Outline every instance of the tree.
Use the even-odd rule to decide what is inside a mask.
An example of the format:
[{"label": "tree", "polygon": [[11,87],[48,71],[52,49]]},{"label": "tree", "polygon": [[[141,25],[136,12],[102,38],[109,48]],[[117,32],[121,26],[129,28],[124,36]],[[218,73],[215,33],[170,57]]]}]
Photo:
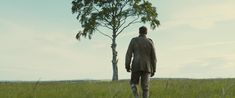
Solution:
[{"label": "tree", "polygon": [[[112,59],[113,75],[112,79],[113,81],[118,80],[118,70],[117,63],[118,63],[116,47],[117,47],[116,39],[123,31],[125,29],[131,25],[137,23],[146,23],[146,22],[150,23],[150,25],[151,29],[155,29],[156,27],[160,25],[160,23],[158,19],[157,18],[158,15],[156,11],[156,7],[153,7],[151,3],[147,0],[73,0],[72,3],[72,12],[73,14],[77,14],[77,18],[81,24],[83,30],[78,32],[76,36],[76,37],[79,41],[81,37],[85,37],[86,39],[87,35],[89,39],[91,39],[93,33],[97,32],[111,39],[112,43],[111,45],[112,51]],[[100,30],[101,28],[105,28],[110,29],[112,33],[111,32],[112,35],[105,33]]]}]

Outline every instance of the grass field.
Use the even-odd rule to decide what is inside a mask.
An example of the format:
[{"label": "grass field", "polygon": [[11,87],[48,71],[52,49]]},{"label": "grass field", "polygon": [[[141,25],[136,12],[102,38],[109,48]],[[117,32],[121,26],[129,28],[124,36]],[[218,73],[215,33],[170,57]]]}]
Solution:
[{"label": "grass field", "polygon": [[[54,82],[56,81],[46,82],[0,82],[0,98],[133,98],[129,86],[128,80],[122,80],[117,82],[103,81],[60,81]],[[235,79],[153,79],[151,81],[150,94],[150,98],[235,98]]]}]

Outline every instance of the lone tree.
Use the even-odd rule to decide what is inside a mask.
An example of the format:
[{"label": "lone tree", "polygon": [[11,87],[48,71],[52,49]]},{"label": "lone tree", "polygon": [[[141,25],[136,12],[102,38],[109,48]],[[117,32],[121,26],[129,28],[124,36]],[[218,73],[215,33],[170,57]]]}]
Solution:
[{"label": "lone tree", "polygon": [[[87,35],[89,39],[91,39],[93,33],[97,32],[111,39],[112,43],[111,45],[112,51],[112,59],[113,75],[112,79],[113,81],[118,80],[118,70],[117,63],[118,63],[116,47],[117,47],[116,39],[123,31],[125,29],[131,25],[137,23],[150,23],[150,25],[151,29],[155,29],[156,27],[160,25],[160,23],[158,19],[157,18],[158,15],[156,11],[156,7],[153,7],[151,3],[147,0],[73,0],[72,3],[72,12],[73,14],[77,14],[77,18],[81,24],[83,30],[78,32],[76,36],[76,37],[79,41],[81,37],[85,37],[86,39]],[[109,34],[105,32],[105,33],[100,30],[105,28],[111,30]]]}]

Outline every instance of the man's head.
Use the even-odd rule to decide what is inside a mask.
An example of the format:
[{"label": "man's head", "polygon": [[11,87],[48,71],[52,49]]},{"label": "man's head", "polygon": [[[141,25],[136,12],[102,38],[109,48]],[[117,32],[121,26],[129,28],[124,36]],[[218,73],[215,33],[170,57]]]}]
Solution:
[{"label": "man's head", "polygon": [[147,28],[144,26],[143,26],[139,28],[139,34],[144,35],[148,34],[147,33]]}]

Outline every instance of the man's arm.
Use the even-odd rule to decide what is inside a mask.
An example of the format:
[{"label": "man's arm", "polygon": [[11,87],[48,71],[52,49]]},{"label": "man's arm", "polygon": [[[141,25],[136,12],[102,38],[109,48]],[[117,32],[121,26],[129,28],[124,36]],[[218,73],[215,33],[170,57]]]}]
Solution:
[{"label": "man's arm", "polygon": [[127,50],[126,54],[125,63],[125,67],[128,73],[129,71],[130,73],[130,65],[133,51],[133,47],[134,39],[132,39]]},{"label": "man's arm", "polygon": [[152,69],[151,76],[153,76],[155,74],[156,70],[156,65],[157,61],[156,54],[153,41],[150,39],[151,43],[152,43],[151,56],[151,63]]}]

